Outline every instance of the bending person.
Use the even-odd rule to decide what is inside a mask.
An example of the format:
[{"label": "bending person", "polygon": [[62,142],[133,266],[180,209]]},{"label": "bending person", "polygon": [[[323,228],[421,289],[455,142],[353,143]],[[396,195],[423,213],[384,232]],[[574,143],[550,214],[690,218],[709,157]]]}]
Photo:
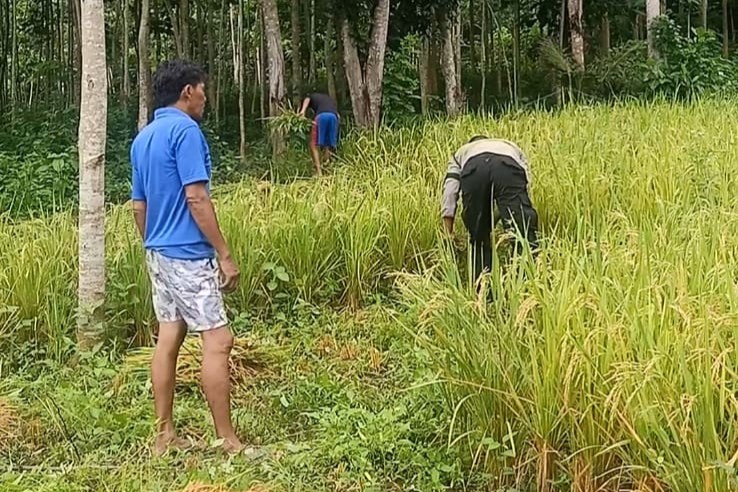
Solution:
[{"label": "bending person", "polygon": [[[442,205],[442,215],[445,227],[449,234],[453,233],[458,199],[461,192],[463,207],[462,218],[469,233],[472,249],[474,278],[476,282],[484,271],[491,271],[492,264],[491,233],[493,226],[493,202],[497,209],[494,215],[494,223],[501,219],[506,229],[518,232],[528,241],[532,249],[537,248],[538,215],[532,204],[529,194],[530,174],[527,158],[518,146],[505,140],[476,136],[458,150],[450,160],[444,186]],[[516,253],[521,252],[524,245],[516,241]]]},{"label": "bending person", "polygon": [[324,151],[324,160],[328,160],[337,147],[339,135],[339,125],[340,117],[338,113],[337,104],[333,98],[326,94],[318,93],[311,93],[304,100],[301,108],[299,114],[304,117],[307,109],[312,109],[314,116],[310,142],[310,150],[316,174],[321,177],[322,173],[320,150]]}]

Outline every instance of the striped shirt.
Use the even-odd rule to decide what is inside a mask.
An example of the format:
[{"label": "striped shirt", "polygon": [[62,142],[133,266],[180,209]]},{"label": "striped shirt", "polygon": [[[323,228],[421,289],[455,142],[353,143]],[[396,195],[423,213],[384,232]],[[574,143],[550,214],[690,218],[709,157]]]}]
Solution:
[{"label": "striped shirt", "polygon": [[526,173],[527,183],[530,187],[531,177],[527,157],[517,145],[509,141],[500,139],[484,139],[463,145],[450,159],[444,186],[441,211],[443,217],[455,217],[460,189],[460,181],[462,169],[472,158],[482,154],[494,154],[509,157],[522,167]]}]

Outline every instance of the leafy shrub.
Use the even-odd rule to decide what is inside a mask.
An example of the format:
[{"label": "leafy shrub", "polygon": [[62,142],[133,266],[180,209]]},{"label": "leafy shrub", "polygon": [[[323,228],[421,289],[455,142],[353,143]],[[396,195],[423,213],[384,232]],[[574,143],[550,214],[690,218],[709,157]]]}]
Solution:
[{"label": "leafy shrub", "polygon": [[307,145],[312,123],[307,119],[301,116],[292,109],[286,109],[277,117],[270,118],[269,123],[270,130],[282,133],[285,136],[287,143],[293,146],[298,145],[303,146]]},{"label": "leafy shrub", "polygon": [[417,63],[420,41],[419,37],[415,35],[410,35],[402,39],[399,48],[389,52],[386,59],[384,83],[383,104],[383,111],[393,119],[416,115],[416,106],[419,105],[420,84],[417,67]]},{"label": "leafy shrub", "polygon": [[667,17],[662,17],[654,23],[653,28],[656,35],[656,47],[659,53],[659,59],[650,65],[645,75],[645,82],[651,94],[663,94],[676,97],[687,98],[712,93],[732,92],[738,89],[738,85],[735,80],[735,63],[724,58],[721,53],[721,47],[716,35],[713,31],[698,29],[694,38],[687,38],[681,34],[675,22]]},{"label": "leafy shrub", "polygon": [[[78,201],[78,156],[76,146],[78,115],[76,110],[19,113],[0,127],[0,132],[5,136],[0,143],[0,172],[4,178],[0,184],[0,213],[6,213],[13,217],[25,217],[31,215],[52,213],[73,207]],[[109,113],[106,158],[106,199],[110,202],[120,202],[128,198],[130,187],[128,150],[132,134],[131,123],[123,111],[113,110]]]},{"label": "leafy shrub", "polygon": [[601,97],[622,96],[639,96],[646,92],[646,86],[644,78],[647,68],[648,60],[647,45],[645,41],[632,41],[611,48],[608,55],[597,59],[592,63],[585,77],[585,86],[588,93]]}]

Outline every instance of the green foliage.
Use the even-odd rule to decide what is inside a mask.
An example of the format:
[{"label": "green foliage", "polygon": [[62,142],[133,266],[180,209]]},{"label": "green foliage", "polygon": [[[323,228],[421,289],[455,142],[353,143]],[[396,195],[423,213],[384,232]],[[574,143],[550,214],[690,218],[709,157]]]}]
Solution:
[{"label": "green foliage", "polygon": [[[321,457],[325,467],[338,465],[340,472],[336,483],[346,486],[353,483],[363,483],[363,490],[379,492],[386,489],[390,483],[406,491],[441,491],[462,481],[460,463],[454,461],[453,452],[444,447],[442,442],[434,442],[442,428],[435,416],[433,407],[423,406],[423,401],[415,397],[375,411],[363,407],[340,405],[306,415],[316,424],[319,447],[325,450],[325,455]],[[301,460],[299,453],[292,459]]]},{"label": "green foliage", "polygon": [[[4,176],[0,186],[0,213],[16,219],[49,214],[74,209],[78,198],[78,157],[76,148],[78,109],[45,112],[35,111],[18,112],[0,125],[0,173]],[[276,171],[269,157],[269,151],[264,141],[256,138],[250,142],[248,166],[244,166],[229,142],[220,136],[222,132],[212,126],[212,122],[206,121],[202,127],[209,143],[214,167],[213,180],[216,185],[239,181],[246,176],[261,176],[273,169],[275,175],[284,174],[291,179],[307,166],[290,166],[291,162],[280,163]],[[129,115],[112,106],[109,111],[105,170],[106,174],[105,190],[107,203],[118,204],[127,201],[130,195],[130,145],[135,134],[134,123]],[[310,122],[289,112],[285,124],[293,149],[306,149]]]},{"label": "green foliage", "polygon": [[[21,421],[39,420],[48,438],[24,440],[4,462],[37,468],[27,474],[8,468],[1,478],[34,489],[61,479],[66,490],[97,488],[104,481],[110,490],[175,489],[196,476],[247,488],[257,478],[292,491],[475,488],[463,480],[472,463],[493,479],[486,489],[534,489],[536,475],[558,492],[578,483],[605,489],[607,477],[619,477],[626,488],[654,482],[669,490],[735,489],[731,458],[738,435],[731,364],[736,359],[735,260],[738,255],[736,148],[732,146],[734,101],[705,100],[692,103],[568,107],[559,112],[487,119],[472,117],[353,135],[345,141],[341,165],[326,179],[281,184],[247,181],[215,189],[219,217],[242,272],[242,287],[227,300],[236,333],[252,332],[261,343],[281,345],[273,375],[238,385],[236,419],[251,442],[272,444],[280,458],[256,469],[233,459],[222,467],[206,452],[167,462],[174,474],[139,459],[152,433],[149,391],[145,377],[116,386],[118,349],[66,370],[52,361],[72,363],[76,227],[70,214],[0,225],[0,350],[6,355],[0,368],[0,394],[25,412]],[[438,200],[446,162],[458,145],[479,132],[519,142],[534,163],[533,197],[543,229],[543,247],[539,258],[509,258],[502,246],[487,281],[497,297],[490,307],[481,303],[438,235]],[[127,208],[112,206],[107,217],[109,290],[106,306],[110,326],[128,337],[123,345],[148,343],[152,314],[142,250]],[[190,433],[210,439],[206,406],[193,391],[178,394],[178,420]],[[43,474],[72,460],[74,472],[60,477]],[[322,316],[349,305],[353,314]],[[100,464],[111,467],[111,477],[100,478]]]},{"label": "green foliage", "polygon": [[[239,457],[225,457],[208,448],[215,440],[206,404],[197,388],[200,350],[183,351],[179,368],[186,367],[190,378],[185,385],[181,374],[177,387],[175,418],[180,435],[195,439],[202,448],[153,460],[148,453],[154,430],[148,359],[140,361],[141,370],[126,372],[116,352],[81,354],[72,368],[46,361],[24,345],[21,349],[28,355],[19,371],[9,372],[4,364],[0,369],[0,423],[19,422],[18,435],[10,447],[3,447],[6,427],[0,427],[0,459],[4,464],[0,477],[5,490],[182,490],[186,484],[197,481],[227,486],[229,490],[247,490],[261,482],[274,492],[324,492],[349,489],[374,490],[442,491],[462,484],[462,466],[458,451],[445,446],[448,417],[434,387],[406,390],[430,378],[422,351],[415,351],[413,336],[397,327],[396,318],[404,315],[379,305],[354,317],[308,306],[289,320],[266,324],[243,313],[231,325],[240,338],[248,330],[249,347],[274,355],[256,373],[237,379],[231,401],[238,434],[251,444],[267,447],[272,457],[260,463],[251,463]],[[68,470],[62,474],[53,472],[61,466]]]},{"label": "green foliage", "polygon": [[[12,217],[20,217],[58,212],[68,209],[76,204],[78,195],[78,158],[75,144],[78,113],[72,110],[45,113],[33,111],[18,113],[4,123],[0,129],[4,136],[0,144],[0,171],[4,178],[0,185],[0,210]],[[129,161],[130,123],[127,115],[119,111],[111,111],[108,121],[108,138],[106,154],[106,200],[116,203],[126,200],[130,192],[130,168]]]},{"label": "green foliage", "polygon": [[286,140],[291,146],[305,148],[308,144],[312,123],[310,120],[300,115],[295,111],[291,109],[286,109],[277,116],[269,119],[269,127],[270,131],[277,132],[285,136]]},{"label": "green foliage", "polygon": [[383,109],[388,119],[396,119],[416,115],[420,97],[420,85],[417,68],[420,40],[418,36],[411,35],[406,37],[402,40],[398,49],[390,51],[387,55],[384,78]]},{"label": "green foliage", "polygon": [[646,41],[633,41],[614,47],[608,56],[599,59],[588,69],[587,82],[589,92],[602,97],[617,96],[628,96],[644,98],[663,97],[670,99],[686,99],[714,94],[731,94],[737,91],[736,75],[738,68],[735,60],[723,58],[720,44],[714,32],[699,29],[690,37],[685,36],[674,20],[664,16],[654,23],[655,44],[659,56],[654,60],[648,59]]},{"label": "green foliage", "polygon": [[648,62],[647,45],[645,41],[629,41],[629,42],[613,47],[608,54],[595,60],[587,72],[585,82],[588,92],[604,98],[630,96],[636,97],[645,95],[648,87],[645,80],[645,75],[648,70]]},{"label": "green foliage", "polygon": [[650,66],[645,77],[645,82],[651,93],[664,94],[671,97],[688,98],[705,94],[724,93],[734,93],[738,88],[736,80],[736,65],[735,61],[725,59],[722,55],[720,42],[713,31],[698,29],[694,37],[688,38],[681,34],[677,25],[672,19],[661,17],[653,26],[656,37],[656,47],[659,53],[659,60]]}]

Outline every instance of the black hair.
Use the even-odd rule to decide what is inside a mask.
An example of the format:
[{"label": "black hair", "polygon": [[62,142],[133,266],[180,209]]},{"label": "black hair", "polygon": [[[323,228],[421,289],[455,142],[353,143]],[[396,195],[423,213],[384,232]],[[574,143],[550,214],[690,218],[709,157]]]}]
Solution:
[{"label": "black hair", "polygon": [[179,100],[183,89],[188,85],[196,86],[207,81],[207,77],[203,69],[198,65],[192,62],[181,59],[166,61],[159,65],[153,77],[153,89],[155,106],[159,108],[173,105]]},{"label": "black hair", "polygon": [[476,135],[470,139],[468,143],[472,143],[477,141],[482,140],[488,139],[489,138],[483,135]]}]

